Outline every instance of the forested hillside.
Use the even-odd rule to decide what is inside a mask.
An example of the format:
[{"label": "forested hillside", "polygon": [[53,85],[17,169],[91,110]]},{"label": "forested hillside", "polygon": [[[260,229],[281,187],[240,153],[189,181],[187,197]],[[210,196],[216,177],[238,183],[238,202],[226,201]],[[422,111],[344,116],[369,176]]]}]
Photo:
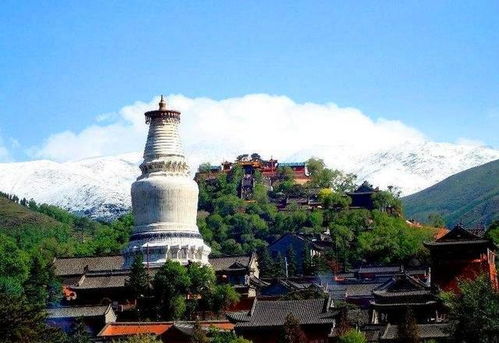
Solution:
[{"label": "forested hillside", "polygon": [[126,216],[110,224],[99,223],[84,217],[78,217],[58,207],[43,204],[39,205],[34,202],[1,192],[0,197],[0,289],[17,294],[22,293],[26,287],[25,282],[33,278],[30,274],[34,265],[41,274],[44,270],[50,275],[50,265],[54,256],[97,255],[115,254],[120,252],[130,235],[132,224],[132,216]]},{"label": "forested hillside", "polygon": [[[332,261],[343,266],[358,263],[362,261],[369,263],[398,263],[405,262],[413,256],[424,258],[426,252],[421,242],[431,240],[434,229],[425,227],[417,228],[409,226],[401,215],[400,209],[401,205],[397,195],[386,191],[381,191],[376,194],[374,201],[375,207],[373,211],[349,208],[350,198],[344,193],[356,187],[354,176],[326,168],[322,160],[310,159],[308,163],[311,179],[307,184],[301,185],[294,182],[291,171],[285,168],[279,169],[279,179],[273,184],[273,191],[267,192],[258,171],[255,175],[256,183],[251,201],[243,201],[236,195],[243,172],[241,168],[236,167],[226,174],[222,173],[213,179],[200,181],[198,226],[207,244],[211,246],[213,255],[225,255],[244,254],[254,251],[261,252],[262,259],[266,259],[264,248],[283,234],[289,232],[316,235],[327,233],[331,240],[331,248],[326,257],[328,262]],[[312,210],[305,210],[293,205],[288,206],[285,211],[278,211],[274,203],[270,201],[273,196],[303,196],[312,192],[317,193],[321,206]],[[325,261],[317,261],[316,266],[320,266]]]},{"label": "forested hillside", "polygon": [[465,227],[474,227],[480,225],[488,226],[495,220],[499,219],[499,159],[477,167],[472,168],[454,175],[442,181],[431,187],[402,199],[406,217],[426,222],[430,214],[438,214],[442,216],[447,226],[452,227],[461,221]]}]

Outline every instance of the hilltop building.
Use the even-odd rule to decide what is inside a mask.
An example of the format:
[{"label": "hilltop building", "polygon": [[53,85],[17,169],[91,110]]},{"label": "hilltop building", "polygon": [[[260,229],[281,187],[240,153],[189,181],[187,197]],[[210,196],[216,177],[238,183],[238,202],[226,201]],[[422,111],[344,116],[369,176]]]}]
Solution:
[{"label": "hilltop building", "polygon": [[495,252],[497,248],[492,241],[482,236],[484,232],[467,230],[462,225],[458,225],[446,234],[435,241],[425,243],[425,246],[430,250],[432,263],[432,284],[445,291],[452,291],[457,292],[459,280],[471,280],[476,278],[480,274],[486,274],[495,289],[499,290],[498,276],[495,261],[496,257]]},{"label": "hilltop building", "polygon": [[199,262],[204,264],[208,263],[208,256],[211,250],[204,242],[196,224],[198,196],[198,184],[190,178],[189,166],[186,161],[179,136],[180,112],[168,109],[162,96],[158,110],[145,112],[146,121],[150,126],[144,153],[144,160],[140,167],[142,173],[132,185],[131,193],[135,227],[128,246],[124,252],[125,266],[130,266],[136,254],[142,254],[147,265],[152,267],[162,265],[165,261],[170,259],[186,264],[190,261]]},{"label": "hilltop building", "polygon": [[375,193],[379,191],[379,188],[375,188],[370,184],[366,181],[364,181],[361,186],[358,187],[355,191],[351,192],[347,192],[347,194],[351,199],[351,203],[350,208],[360,208],[369,210],[373,210],[374,206],[372,197]]},{"label": "hilltop building", "polygon": [[216,177],[219,173],[227,173],[237,166],[241,167],[246,175],[253,175],[257,171],[261,173],[263,177],[273,181],[277,178],[279,168],[289,167],[294,173],[294,178],[297,183],[302,184],[306,183],[309,179],[310,175],[307,168],[306,162],[280,162],[276,159],[263,160],[259,154],[254,153],[250,155],[246,154],[238,156],[234,162],[225,161],[216,166],[210,166],[205,168],[201,167],[197,173],[195,179],[208,179]]},{"label": "hilltop building", "polygon": [[202,180],[212,180],[222,173],[228,174],[234,167],[238,166],[242,168],[244,174],[240,185],[239,194],[242,199],[247,200],[251,199],[252,191],[255,183],[254,176],[255,172],[259,172],[263,179],[264,184],[271,190],[273,184],[278,178],[279,172],[279,168],[283,168],[287,167],[292,169],[294,181],[299,184],[304,184],[311,178],[307,168],[306,162],[279,162],[275,159],[265,160],[261,159],[259,154],[254,153],[250,155],[246,154],[241,155],[233,162],[226,161],[217,166],[200,166],[200,170],[196,174],[195,178],[197,181]]}]

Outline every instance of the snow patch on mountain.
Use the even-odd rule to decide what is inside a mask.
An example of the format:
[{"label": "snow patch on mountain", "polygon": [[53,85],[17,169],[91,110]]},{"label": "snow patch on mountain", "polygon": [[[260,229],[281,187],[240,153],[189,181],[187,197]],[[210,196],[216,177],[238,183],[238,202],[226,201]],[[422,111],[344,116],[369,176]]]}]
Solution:
[{"label": "snow patch on mountain", "polygon": [[[46,203],[59,206],[75,213],[101,219],[113,219],[123,214],[130,209],[130,186],[140,174],[139,165],[142,160],[141,153],[129,153],[114,156],[100,157],[61,163],[44,160],[0,164],[0,191],[15,194],[21,197],[32,198],[39,203]],[[399,187],[403,195],[408,195],[428,187],[454,174],[499,158],[499,150],[480,146],[430,142],[412,143],[408,143],[377,151],[351,150],[347,145],[327,146],[313,146],[288,156],[272,156],[283,161],[304,161],[312,156],[323,158],[329,167],[356,174],[359,182],[366,180],[382,189],[390,185]],[[191,166],[196,166],[200,163],[208,160],[214,163],[232,157],[227,153],[213,151],[209,154],[201,154],[191,147],[187,152],[191,159]]]}]

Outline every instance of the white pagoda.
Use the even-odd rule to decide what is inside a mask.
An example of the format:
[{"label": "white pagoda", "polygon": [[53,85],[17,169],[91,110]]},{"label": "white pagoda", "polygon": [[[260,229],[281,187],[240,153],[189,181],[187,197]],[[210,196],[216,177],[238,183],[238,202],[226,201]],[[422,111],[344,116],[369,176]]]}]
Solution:
[{"label": "white pagoda", "polygon": [[142,174],[132,185],[131,191],[134,220],[134,230],[127,248],[124,250],[125,267],[129,267],[132,263],[136,254],[142,254],[144,263],[152,267],[160,266],[170,259],[186,264],[190,261],[208,264],[208,256],[211,250],[204,242],[197,226],[196,221],[198,197],[198,185],[190,176],[189,167],[185,159],[178,130],[180,122],[180,112],[168,109],[162,95],[158,110],[145,112],[146,122],[150,125],[144,153],[144,160],[140,167]]}]

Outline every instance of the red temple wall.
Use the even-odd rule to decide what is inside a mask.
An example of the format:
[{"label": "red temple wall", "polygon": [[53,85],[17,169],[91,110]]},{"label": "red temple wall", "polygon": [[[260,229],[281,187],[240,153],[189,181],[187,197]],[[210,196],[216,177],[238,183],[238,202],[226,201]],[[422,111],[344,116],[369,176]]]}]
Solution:
[{"label": "red temple wall", "polygon": [[486,261],[482,260],[483,261],[462,261],[442,263],[432,269],[432,278],[434,283],[439,286],[442,290],[447,291],[458,292],[459,289],[458,284],[461,280],[474,280],[481,274],[487,274],[492,283],[494,288],[497,289],[497,275],[495,271],[495,266],[490,264]]}]

